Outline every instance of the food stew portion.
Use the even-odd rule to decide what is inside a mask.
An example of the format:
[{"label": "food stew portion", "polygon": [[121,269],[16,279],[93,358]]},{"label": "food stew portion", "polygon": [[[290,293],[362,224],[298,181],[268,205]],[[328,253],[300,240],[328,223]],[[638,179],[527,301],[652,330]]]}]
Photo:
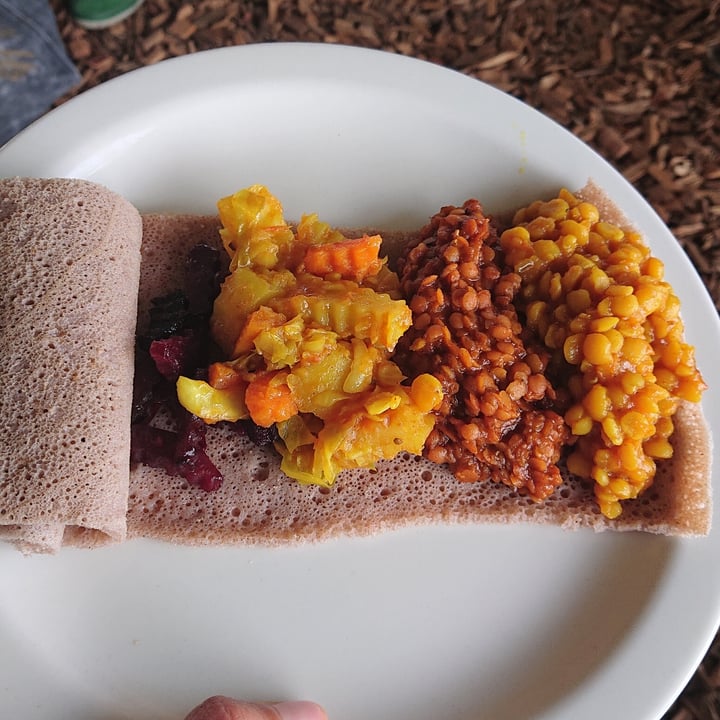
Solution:
[{"label": "food stew portion", "polygon": [[[152,427],[156,401],[142,404],[144,421],[133,430],[133,460],[158,465],[211,491],[222,482],[205,451],[203,426],[229,422],[259,444],[274,444],[285,474],[301,482],[330,486],[344,469],[371,467],[398,454],[419,455],[448,468],[460,482],[499,482],[540,503],[562,486],[565,472],[584,479],[593,488],[600,511],[611,520],[652,484],[657,464],[672,456],[673,417],[681,401],[699,402],[705,385],[695,363],[693,348],[685,341],[678,298],[663,277],[663,266],[636,233],[605,222],[596,206],[562,190],[554,200],[535,202],[517,212],[508,227],[499,227],[476,200],[443,208],[403,247],[395,273],[381,256],[382,237],[365,234],[349,238],[312,215],[303,216],[297,226],[286,223],[279,200],[258,184],[218,201],[226,257],[220,273],[207,249],[198,248],[190,264],[189,307],[177,329],[149,342],[149,360],[175,388],[179,434],[171,441],[167,429]],[[167,310],[161,303],[161,326],[168,331]],[[201,266],[204,282],[191,282]]]},{"label": "food stew portion", "polygon": [[223,242],[230,259],[230,270],[215,301],[210,326],[225,359],[209,365],[207,380],[180,376],[177,386],[178,398],[187,410],[209,423],[250,419],[257,427],[276,427],[282,470],[293,479],[330,486],[343,468],[371,467],[381,458],[392,458],[400,452],[420,454],[435,420],[431,412],[441,399],[440,384],[432,375],[420,375],[408,384],[390,355],[411,321],[411,312],[399,294],[398,278],[379,256],[380,236],[345,237],[312,215],[303,217],[296,229],[284,222],[281,205],[263,186],[253,186],[219,202]]},{"label": "food stew portion", "polygon": [[506,269],[497,254],[498,240],[496,229],[475,199],[459,207],[444,207],[399,258],[400,285],[413,313],[413,325],[401,338],[395,358],[409,376],[428,371],[440,381],[445,395],[436,415],[436,424],[425,445],[424,454],[431,461],[447,465],[460,481],[497,481],[514,487],[538,501],[547,498],[563,480],[557,465],[568,434],[562,416],[552,409],[557,393],[545,375],[549,354],[539,342],[526,343],[514,302],[521,283],[520,274]]},{"label": "food stew portion", "polygon": [[612,519],[621,513],[621,501],[636,497],[651,484],[658,460],[670,457],[674,414],[680,400],[699,401],[706,386],[695,364],[694,349],[685,342],[679,300],[664,278],[664,264],[650,252],[640,235],[603,221],[597,208],[565,191],[549,202],[536,202],[516,213],[512,227],[503,232],[500,241],[507,262],[523,280],[517,302],[529,334],[542,341],[552,354],[552,375],[570,390],[564,419],[577,441],[567,460],[569,472],[593,479],[596,498],[603,513]]}]

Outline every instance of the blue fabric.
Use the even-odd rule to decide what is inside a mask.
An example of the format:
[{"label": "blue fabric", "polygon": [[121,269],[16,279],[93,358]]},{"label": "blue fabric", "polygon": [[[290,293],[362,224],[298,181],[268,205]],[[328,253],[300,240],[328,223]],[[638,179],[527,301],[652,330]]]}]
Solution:
[{"label": "blue fabric", "polygon": [[55,16],[46,0],[0,0],[0,146],[50,108],[53,102],[81,81],[80,74],[67,55],[57,27]]}]

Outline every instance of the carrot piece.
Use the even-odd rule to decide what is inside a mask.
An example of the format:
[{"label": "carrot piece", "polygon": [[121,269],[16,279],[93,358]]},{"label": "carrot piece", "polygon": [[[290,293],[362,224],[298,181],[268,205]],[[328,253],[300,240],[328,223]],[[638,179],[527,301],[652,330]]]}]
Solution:
[{"label": "carrot piece", "polygon": [[332,273],[338,273],[342,278],[361,282],[365,277],[375,275],[380,270],[382,263],[378,256],[382,240],[380,235],[367,236],[359,238],[314,245],[310,245],[307,249],[304,260],[305,270],[311,274],[322,276]]},{"label": "carrot piece", "polygon": [[283,315],[276,312],[266,306],[262,306],[249,315],[236,341],[233,351],[233,356],[236,357],[251,350],[255,339],[259,333],[271,327],[276,327],[281,325],[288,319]]},{"label": "carrot piece", "polygon": [[269,427],[274,423],[286,420],[298,413],[298,408],[291,391],[286,381],[287,373],[277,372],[273,373],[265,373],[256,377],[249,385],[245,393],[245,403],[251,418],[258,426]]},{"label": "carrot piece", "polygon": [[245,382],[242,376],[233,366],[223,362],[215,362],[208,366],[208,384],[217,389],[226,389],[236,387]]}]

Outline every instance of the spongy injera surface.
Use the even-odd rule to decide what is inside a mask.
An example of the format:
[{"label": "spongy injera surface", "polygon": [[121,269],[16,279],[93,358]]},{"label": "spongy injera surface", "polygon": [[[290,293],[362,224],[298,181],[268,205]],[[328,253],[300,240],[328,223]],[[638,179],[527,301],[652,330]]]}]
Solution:
[{"label": "spongy injera surface", "polygon": [[[710,457],[709,434],[699,406],[683,405],[676,418],[675,457],[660,467],[655,483],[640,501],[626,503],[622,517],[611,522],[598,512],[590,487],[572,477],[548,500],[539,505],[506,487],[490,484],[460,483],[446,470],[417,457],[405,456],[378,463],[377,469],[341,473],[331,489],[302,485],[284,476],[274,453],[257,447],[227,427],[212,427],[208,434],[208,451],[226,478],[221,490],[209,494],[153,468],[142,466],[131,469],[127,534],[191,544],[292,543],[322,539],[336,535],[362,535],[405,525],[447,522],[488,523],[533,522],[572,528],[635,530],[677,535],[706,534],[710,521],[709,473]],[[144,221],[144,244],[139,307],[146,310],[151,297],[181,286],[183,257],[196,241],[217,245],[217,218],[185,216],[145,216]]]},{"label": "spongy injera surface", "polygon": [[0,538],[14,541],[22,550],[52,552],[65,543],[91,545],[124,540],[126,533],[131,396],[134,361],[134,340],[142,222],[135,208],[119,196],[98,185],[78,180],[13,179],[0,180],[0,288],[0,353],[3,359],[3,391],[0,395]]}]

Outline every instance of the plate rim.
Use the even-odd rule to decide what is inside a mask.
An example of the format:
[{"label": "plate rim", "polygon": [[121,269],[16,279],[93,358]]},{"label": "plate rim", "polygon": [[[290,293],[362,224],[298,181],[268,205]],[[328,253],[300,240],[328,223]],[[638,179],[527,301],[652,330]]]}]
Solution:
[{"label": "plate rim", "polygon": [[[55,125],[83,109],[85,105],[92,105],[104,98],[103,93],[124,92],[136,84],[140,73],[150,79],[152,72],[160,76],[170,73],[186,64],[198,63],[197,57],[205,58],[212,55],[220,59],[223,55],[234,56],[256,53],[307,53],[308,51],[333,54],[354,53],[358,56],[392,58],[414,68],[420,62],[426,69],[444,77],[455,77],[462,82],[470,81],[481,85],[493,93],[501,93],[534,113],[541,115],[537,110],[499,89],[456,70],[435,64],[429,61],[385,51],[346,45],[286,42],[282,43],[255,43],[248,45],[213,49],[167,59],[156,65],[138,68],[85,91],[52,111],[32,124],[0,149],[0,173],[2,173],[5,158],[19,152]],[[714,589],[716,604],[715,616],[706,618],[705,627],[714,631],[696,644],[696,656],[676,684],[672,697],[666,691],[666,710],[691,677],[709,646],[720,625],[720,580]],[[626,184],[626,190],[633,192],[671,237],[670,232],[654,210],[611,164],[595,153],[617,176],[619,180]],[[674,563],[680,562],[690,544],[698,541],[677,541],[674,556]],[[595,152],[567,130],[554,123],[583,147]],[[705,293],[705,310],[710,299],[704,284],[698,280]],[[717,538],[718,530],[716,521],[712,534]],[[685,257],[686,266],[692,267],[689,258]],[[715,463],[713,478],[718,471]],[[717,519],[718,513],[716,508],[713,514]]]}]

